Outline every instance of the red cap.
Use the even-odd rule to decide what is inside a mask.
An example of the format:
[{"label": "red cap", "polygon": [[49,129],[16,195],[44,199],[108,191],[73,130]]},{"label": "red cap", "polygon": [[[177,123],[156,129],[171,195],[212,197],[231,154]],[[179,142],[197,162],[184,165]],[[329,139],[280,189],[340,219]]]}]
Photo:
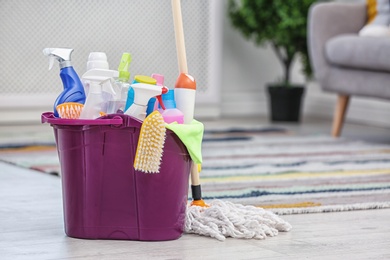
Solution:
[{"label": "red cap", "polygon": [[196,90],[196,82],[194,78],[190,75],[185,73],[181,73],[178,78],[175,85],[175,88],[180,88],[191,89]]}]

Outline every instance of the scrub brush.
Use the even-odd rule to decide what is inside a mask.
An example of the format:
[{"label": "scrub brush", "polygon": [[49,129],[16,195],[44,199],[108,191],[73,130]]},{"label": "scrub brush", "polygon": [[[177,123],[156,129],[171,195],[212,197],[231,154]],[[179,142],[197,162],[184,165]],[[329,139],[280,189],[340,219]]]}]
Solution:
[{"label": "scrub brush", "polygon": [[56,108],[60,118],[67,119],[78,119],[80,116],[81,110],[83,109],[84,105],[80,103],[72,102],[67,102],[59,105]]},{"label": "scrub brush", "polygon": [[158,173],[160,168],[161,160],[165,141],[166,131],[165,124],[164,120],[162,116],[158,111],[153,111],[150,115],[146,117],[142,124],[139,137],[135,158],[134,163],[134,168],[139,171],[147,173]]}]

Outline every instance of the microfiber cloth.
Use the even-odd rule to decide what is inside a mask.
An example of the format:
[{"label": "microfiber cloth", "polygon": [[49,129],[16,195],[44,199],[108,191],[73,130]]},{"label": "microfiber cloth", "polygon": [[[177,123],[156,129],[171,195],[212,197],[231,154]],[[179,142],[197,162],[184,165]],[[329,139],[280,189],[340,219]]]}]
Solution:
[{"label": "microfiber cloth", "polygon": [[202,158],[201,147],[203,136],[204,129],[204,125],[200,122],[194,119],[190,124],[179,124],[175,122],[169,124],[165,124],[166,128],[174,132],[180,139],[186,147],[189,153],[191,158],[194,163],[198,164],[202,164]]}]

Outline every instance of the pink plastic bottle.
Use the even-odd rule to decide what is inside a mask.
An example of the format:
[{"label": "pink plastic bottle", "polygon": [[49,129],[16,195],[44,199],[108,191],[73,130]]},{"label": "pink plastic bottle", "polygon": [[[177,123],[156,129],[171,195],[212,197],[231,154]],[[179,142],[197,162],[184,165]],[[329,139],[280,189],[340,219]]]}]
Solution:
[{"label": "pink plastic bottle", "polygon": [[170,123],[176,122],[180,124],[184,124],[184,115],[180,110],[176,108],[176,104],[174,98],[174,90],[169,90],[168,93],[162,95],[162,99],[166,109],[164,111],[161,107],[159,110],[163,117],[165,122],[169,124]]}]

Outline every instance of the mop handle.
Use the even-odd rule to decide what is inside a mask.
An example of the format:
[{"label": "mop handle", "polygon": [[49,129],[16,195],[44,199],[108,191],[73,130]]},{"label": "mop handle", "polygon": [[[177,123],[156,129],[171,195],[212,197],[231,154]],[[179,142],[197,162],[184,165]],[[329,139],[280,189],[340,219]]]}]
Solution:
[{"label": "mop handle", "polygon": [[[174,28],[177,54],[179,70],[180,73],[188,73],[185,44],[184,35],[182,16],[181,9],[181,4],[180,0],[171,0],[174,24]],[[204,202],[201,198],[201,194],[199,174],[197,165],[192,161],[191,172],[191,186],[193,194],[193,199],[195,194],[196,201]],[[204,203],[200,204],[204,206]]]},{"label": "mop handle", "polygon": [[173,16],[176,45],[177,54],[179,69],[180,73],[188,73],[185,45],[184,34],[182,17],[181,8],[181,4],[180,0],[171,0]]}]

